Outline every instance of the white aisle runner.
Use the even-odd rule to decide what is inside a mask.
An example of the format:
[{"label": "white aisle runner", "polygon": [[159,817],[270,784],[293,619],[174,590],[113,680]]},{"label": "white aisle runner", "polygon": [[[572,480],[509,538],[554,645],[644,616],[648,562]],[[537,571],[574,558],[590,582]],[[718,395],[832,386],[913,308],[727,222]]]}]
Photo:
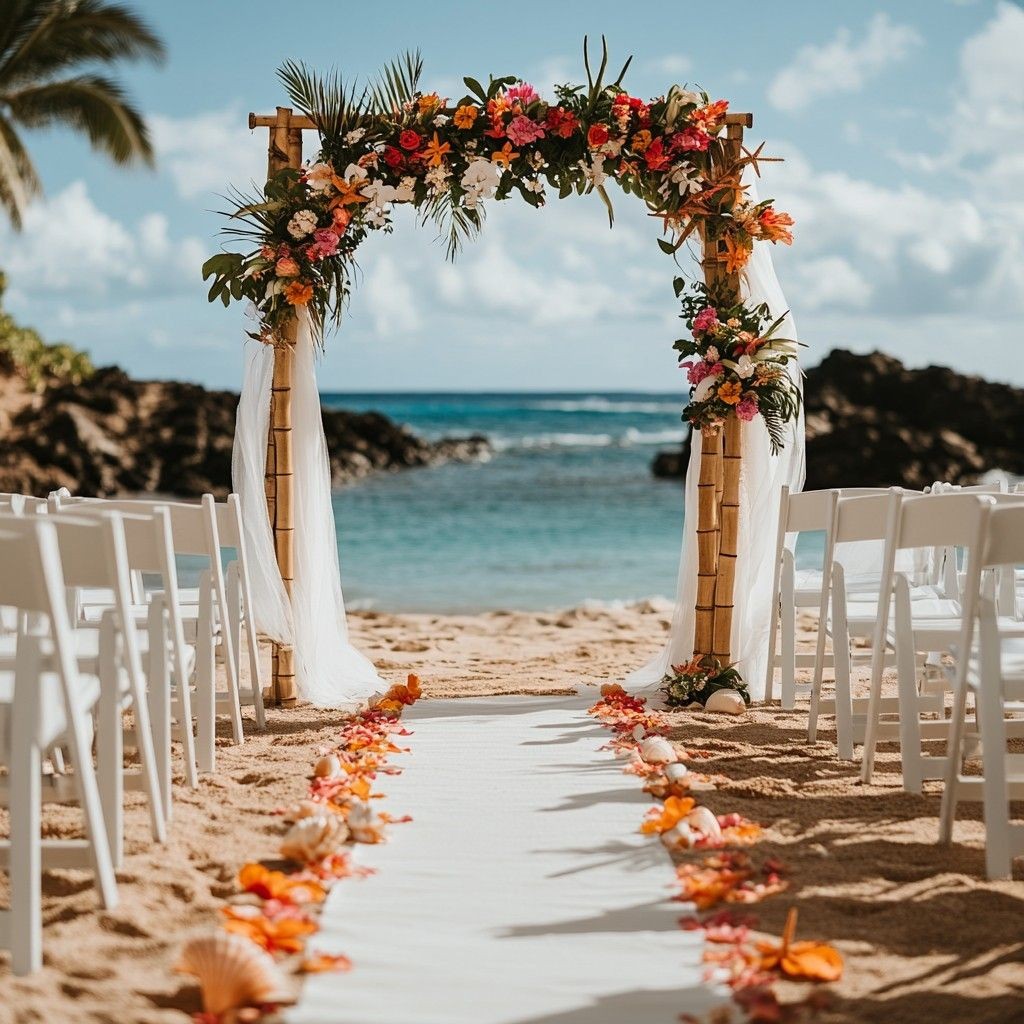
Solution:
[{"label": "white aisle runner", "polygon": [[288,1021],[300,1024],[675,1024],[681,1012],[700,1013],[717,1001],[702,981],[701,938],[677,927],[685,906],[669,902],[674,874],[661,844],[636,831],[650,802],[637,779],[622,773],[622,761],[600,749],[610,734],[584,713],[594,697],[502,697],[453,700],[422,700],[402,718],[415,735],[398,741],[413,751],[393,758],[404,774],[380,779],[388,812],[413,815],[414,823],[391,826],[387,845],[358,848],[358,862],[378,870],[373,877],[340,882],[328,900],[315,949],[348,954],[355,963],[351,974],[311,976]]}]

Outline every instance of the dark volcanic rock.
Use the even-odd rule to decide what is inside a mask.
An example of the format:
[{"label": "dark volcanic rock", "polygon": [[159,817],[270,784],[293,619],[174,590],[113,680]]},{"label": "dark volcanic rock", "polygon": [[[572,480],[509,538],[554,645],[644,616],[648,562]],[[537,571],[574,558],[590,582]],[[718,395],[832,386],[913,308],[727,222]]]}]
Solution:
[{"label": "dark volcanic rock", "polygon": [[[230,490],[232,442],[238,395],[228,391],[210,391],[193,384],[135,381],[114,367],[99,370],[83,384],[50,386],[5,420],[0,448],[0,490],[42,494],[64,485],[74,493],[108,496],[124,493],[151,492],[187,497],[209,492],[222,497]],[[486,459],[491,453],[489,442],[480,436],[427,442],[379,413],[359,413],[324,409],[323,415],[334,483],[338,486],[377,471]]]},{"label": "dark volcanic rock", "polygon": [[[804,388],[807,430],[807,488],[902,485],[916,490],[938,480],[969,483],[988,469],[1001,469],[1014,474],[1024,474],[1024,390],[963,375],[944,367],[909,369],[892,356],[876,352],[864,356],[835,349],[819,365],[808,370]],[[689,457],[688,439],[682,450],[658,453],[651,468],[657,476],[682,477]]]}]

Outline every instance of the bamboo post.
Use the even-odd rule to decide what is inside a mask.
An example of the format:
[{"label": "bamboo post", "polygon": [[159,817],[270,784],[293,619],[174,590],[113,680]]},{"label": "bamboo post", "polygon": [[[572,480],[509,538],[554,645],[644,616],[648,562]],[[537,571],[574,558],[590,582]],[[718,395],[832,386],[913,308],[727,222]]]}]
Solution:
[{"label": "bamboo post", "polygon": [[[739,480],[741,465],[741,423],[733,413],[722,427],[703,427],[698,495],[698,582],[695,615],[694,657],[703,660],[712,657],[724,667],[732,661],[731,634],[739,517]],[[726,274],[721,257],[722,240],[703,237],[702,261],[705,280],[710,289],[731,303],[741,298],[739,274]],[[740,157],[744,127],[752,126],[752,115],[737,114],[727,117],[723,158],[729,163]]]},{"label": "bamboo post", "polygon": [[[297,322],[293,316],[282,330],[282,336],[275,345],[265,483],[268,513],[273,531],[275,553],[286,591],[291,598],[294,580],[294,488],[292,434],[292,390]],[[255,127],[258,120],[269,129],[268,160],[268,178],[286,167],[300,167],[302,160],[302,127],[294,125],[290,108],[278,107],[274,118],[259,118],[250,114],[250,127]],[[268,696],[272,703],[285,706],[293,705],[297,699],[293,648],[278,644],[273,644],[271,686]]]}]

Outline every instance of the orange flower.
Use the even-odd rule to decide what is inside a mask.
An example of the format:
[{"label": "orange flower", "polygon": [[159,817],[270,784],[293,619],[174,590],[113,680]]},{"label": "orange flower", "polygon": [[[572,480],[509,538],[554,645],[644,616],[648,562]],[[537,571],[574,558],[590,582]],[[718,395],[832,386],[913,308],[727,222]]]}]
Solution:
[{"label": "orange flower", "polygon": [[717,129],[729,106],[728,101],[720,100],[694,110],[690,115],[689,119],[691,123],[709,133],[713,133]]},{"label": "orange flower", "polygon": [[313,880],[291,878],[283,872],[270,870],[258,863],[246,863],[238,874],[238,884],[245,891],[253,894],[265,900],[274,899],[290,904],[319,903],[325,899],[325,891],[319,883]]},{"label": "orange flower", "polygon": [[635,153],[643,153],[649,146],[652,140],[651,131],[644,129],[635,133],[632,138],[631,147]]},{"label": "orange flower", "polygon": [[661,808],[652,808],[648,813],[647,819],[642,823],[640,830],[642,834],[660,834],[671,830],[693,810],[696,801],[688,797],[669,796]]},{"label": "orange flower", "polygon": [[726,263],[726,272],[730,274],[737,273],[745,266],[749,259],[752,250],[735,239],[732,234],[727,234],[725,238],[726,253],[718,257]]},{"label": "orange flower", "polygon": [[339,205],[346,206],[369,202],[369,198],[361,194],[360,190],[367,185],[366,178],[357,178],[351,182],[334,174],[331,181],[338,193],[331,201],[329,205],[331,209]]},{"label": "orange flower", "polygon": [[501,150],[495,150],[491,155],[491,159],[492,163],[501,163],[504,167],[509,168],[512,160],[520,156],[520,152],[513,151],[511,142],[506,142]]},{"label": "orange flower", "polygon": [[787,229],[794,224],[793,218],[787,213],[778,213],[771,207],[767,207],[761,212],[759,219],[762,235],[766,240],[791,245],[793,240],[793,233]]},{"label": "orange flower", "polygon": [[742,386],[739,382],[727,381],[719,386],[717,392],[717,396],[720,400],[729,405],[735,405],[741,400],[742,390]]},{"label": "orange flower", "polygon": [[434,131],[432,140],[427,143],[422,151],[422,155],[430,166],[439,166],[443,162],[445,155],[451,151],[451,145],[446,142],[441,144],[437,131]]},{"label": "orange flower", "polygon": [[462,129],[468,129],[472,128],[479,114],[479,108],[471,104],[467,104],[458,107],[453,117],[453,121],[456,127]]},{"label": "orange flower", "polygon": [[285,299],[290,304],[294,306],[300,305],[305,306],[313,297],[313,286],[299,281],[294,281],[288,285],[284,292]]},{"label": "orange flower", "polygon": [[352,969],[352,961],[347,956],[318,953],[311,956],[303,961],[299,968],[301,973],[308,974],[332,972],[346,972]]},{"label": "orange flower", "polygon": [[378,707],[388,711],[400,710],[403,705],[412,705],[422,696],[419,678],[416,674],[408,674],[407,684],[397,684],[391,687]]},{"label": "orange flower", "polygon": [[418,101],[418,109],[420,114],[423,115],[431,113],[441,104],[441,100],[438,94],[435,92],[420,97]]},{"label": "orange flower", "polygon": [[810,941],[793,942],[797,921],[798,910],[794,906],[788,913],[780,944],[773,942],[758,942],[757,947],[761,955],[761,970],[777,969],[789,977],[822,981],[836,981],[841,977],[844,967],[842,956],[834,947]]},{"label": "orange flower", "polygon": [[304,937],[317,931],[317,924],[305,917],[284,916],[271,920],[254,908],[229,906],[221,910],[226,919],[223,925],[224,930],[248,938],[267,952],[291,954],[301,952],[304,946]]}]

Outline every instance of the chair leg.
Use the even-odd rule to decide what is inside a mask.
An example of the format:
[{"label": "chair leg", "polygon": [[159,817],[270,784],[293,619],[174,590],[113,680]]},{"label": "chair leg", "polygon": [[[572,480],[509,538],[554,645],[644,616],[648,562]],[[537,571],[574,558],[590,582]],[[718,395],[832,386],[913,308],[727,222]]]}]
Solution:
[{"label": "chair leg", "polygon": [[952,841],[958,799],[959,777],[962,765],[962,753],[966,714],[966,687],[958,674],[958,681],[954,695],[950,733],[947,743],[947,762],[945,767],[944,786],[941,803],[939,840],[940,844],[947,845]]},{"label": "chair leg", "polygon": [[203,612],[205,599],[206,612],[210,612],[210,599],[207,587],[202,589],[200,597],[199,623],[196,642],[196,672],[197,762],[200,772],[213,772],[215,767],[216,697],[216,679],[215,651],[210,630],[203,628]]},{"label": "chair leg", "polygon": [[177,716],[181,731],[185,777],[187,785],[193,789],[198,788],[197,761],[191,697],[190,682],[186,668],[185,653],[182,649],[174,659],[177,700]]},{"label": "chair leg", "polygon": [[155,601],[150,609],[148,625],[149,639],[148,694],[155,751],[156,769],[165,821],[170,822],[172,811],[171,769],[171,679],[167,648],[166,614],[161,605]]},{"label": "chair leg", "polygon": [[837,735],[837,753],[839,758],[845,760],[854,760],[854,754],[852,683],[852,664],[850,650],[850,641],[847,636],[845,644],[833,643],[835,674],[835,716]]},{"label": "chair leg", "polygon": [[900,756],[904,790],[909,793],[921,793],[923,784],[923,771],[920,722],[920,704],[917,683],[917,669],[909,604],[909,596],[905,589],[905,582],[901,579],[897,589],[894,623],[895,629],[895,645],[899,706]]},{"label": "chair leg", "polygon": [[781,705],[784,710],[791,710],[795,707],[796,665],[795,643],[796,637],[796,616],[794,602],[794,573],[792,560],[784,557],[781,586],[781,674],[780,683]]},{"label": "chair leg", "polygon": [[149,700],[143,681],[136,672],[128,671],[129,688],[135,723],[136,743],[139,755],[142,778],[150,813],[152,837],[156,843],[166,842],[166,813],[163,806],[163,795],[155,748],[153,728],[149,710]]},{"label": "chair leg", "polygon": [[1012,873],[1012,862],[1008,788],[1006,774],[1006,758],[1007,752],[1004,714],[1000,692],[990,687],[986,692],[980,687],[976,694],[981,735],[984,779],[982,785],[986,834],[986,871],[989,879],[1010,878]]},{"label": "chair leg", "polygon": [[121,671],[118,661],[112,620],[105,616],[100,629],[99,671],[100,681],[100,694],[97,710],[97,733],[96,737],[97,775],[110,856],[115,870],[123,865],[124,854],[123,831],[124,765],[120,691]]},{"label": "chair leg", "polygon": [[19,770],[11,773],[10,801],[11,835],[9,871],[10,883],[10,917],[11,969],[15,975],[27,975],[42,967],[41,876],[41,752],[37,742],[38,720],[36,694],[32,691],[30,700],[20,699],[16,692],[14,701],[11,744],[12,762]]}]

